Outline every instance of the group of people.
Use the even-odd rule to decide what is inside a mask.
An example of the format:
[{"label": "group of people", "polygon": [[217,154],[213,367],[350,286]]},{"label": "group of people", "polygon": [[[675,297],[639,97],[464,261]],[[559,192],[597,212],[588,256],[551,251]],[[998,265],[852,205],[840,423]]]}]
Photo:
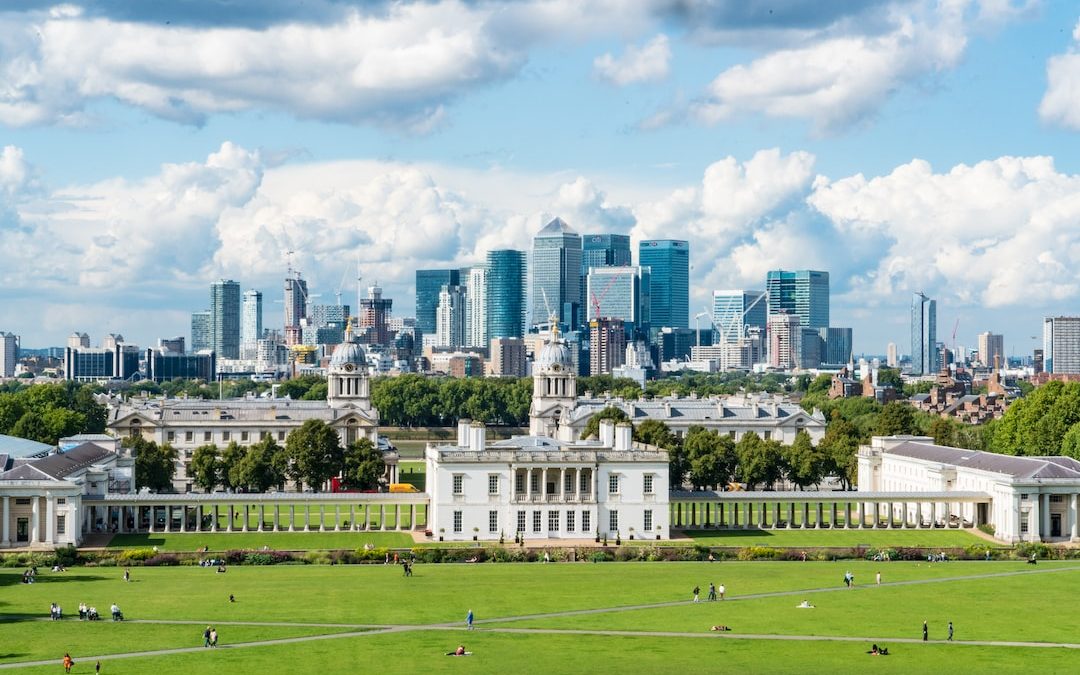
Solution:
[{"label": "group of people", "polygon": [[855,585],[854,576],[852,572],[846,571],[844,575],[844,582],[846,587],[850,588]]},{"label": "group of people", "polygon": [[216,648],[218,641],[218,634],[215,628],[208,625],[204,631],[204,647],[209,648]]},{"label": "group of people", "polygon": [[[89,606],[85,603],[81,602],[78,607],[79,619],[85,621],[95,621],[100,619],[98,611],[95,606]],[[50,620],[61,620],[63,617],[63,611],[60,605],[54,602],[50,606]],[[122,611],[116,603],[113,603],[110,608],[111,616],[113,621],[123,621],[124,617]]]},{"label": "group of people", "polygon": [[[70,673],[75,663],[74,659],[71,657],[70,653],[65,653],[62,660],[62,664],[66,673]],[[95,673],[101,673],[101,662],[97,661],[95,665]]]},{"label": "group of people", "polygon": [[[724,583],[717,586],[713,583],[709,583],[707,599],[709,601],[724,600],[726,589]],[[700,588],[699,586],[695,586],[692,590],[693,602],[699,602]]]},{"label": "group of people", "polygon": [[[947,624],[947,641],[953,641],[954,631],[953,624],[950,620]],[[928,641],[929,630],[928,629],[928,624],[925,620],[922,626],[922,638],[923,642]]]},{"label": "group of people", "polygon": [[89,606],[85,603],[79,603],[79,616],[80,620],[88,620],[95,621],[100,619],[97,608],[95,607]]},{"label": "group of people", "polygon": [[36,566],[28,569],[23,572],[21,582],[25,584],[30,584],[34,583],[37,572]]}]

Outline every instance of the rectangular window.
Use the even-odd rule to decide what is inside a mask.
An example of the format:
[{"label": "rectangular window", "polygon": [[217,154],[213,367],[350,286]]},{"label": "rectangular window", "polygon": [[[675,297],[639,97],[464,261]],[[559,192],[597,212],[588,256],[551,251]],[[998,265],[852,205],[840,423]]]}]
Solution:
[{"label": "rectangular window", "polygon": [[59,505],[66,505],[66,498],[57,498],[56,502],[58,506]]},{"label": "rectangular window", "polygon": [[576,511],[568,511],[566,515],[566,531],[571,532],[575,531],[575,519]]},{"label": "rectangular window", "polygon": [[1049,500],[1052,503],[1060,503],[1064,501],[1064,495],[1050,495]]},{"label": "rectangular window", "polygon": [[490,510],[489,513],[489,533],[496,533],[499,531],[498,516],[498,510]]},{"label": "rectangular window", "polygon": [[247,431],[242,431],[241,434],[241,441],[246,443],[249,439],[249,432]]},{"label": "rectangular window", "polygon": [[230,441],[231,436],[231,432],[229,431],[223,431],[222,433],[222,437],[223,441]]},{"label": "rectangular window", "polygon": [[592,529],[591,522],[591,512],[586,510],[581,512],[581,528],[583,532],[587,532]]},{"label": "rectangular window", "polygon": [[618,494],[619,490],[619,477],[614,474],[609,475],[609,494]]},{"label": "rectangular window", "polygon": [[463,524],[462,511],[453,511],[453,532],[458,533],[462,533]]},{"label": "rectangular window", "polygon": [[18,506],[31,506],[31,498],[16,498],[14,503]]},{"label": "rectangular window", "polygon": [[643,493],[649,495],[654,494],[653,486],[654,478],[653,474],[645,474],[644,476]]},{"label": "rectangular window", "polygon": [[559,529],[559,523],[560,519],[559,515],[559,511],[552,510],[548,512],[548,532],[557,532]]},{"label": "rectangular window", "polygon": [[526,532],[526,511],[522,510],[517,511],[517,525],[516,532]]},{"label": "rectangular window", "polygon": [[538,510],[533,512],[533,532],[538,533],[542,531],[542,512]]},{"label": "rectangular window", "polygon": [[1020,524],[1020,530],[1021,534],[1026,534],[1029,530],[1029,525],[1028,521],[1029,515],[1028,513],[1021,513]]},{"label": "rectangular window", "polygon": [[534,471],[530,473],[530,489],[533,494],[538,494],[540,491],[540,476],[538,471]]},{"label": "rectangular window", "polygon": [[488,489],[489,495],[499,495],[499,474],[489,474],[488,479]]},{"label": "rectangular window", "polygon": [[278,441],[284,441],[287,434],[283,431],[279,431],[277,437]]},{"label": "rectangular window", "polygon": [[652,510],[644,510],[644,531],[647,533],[651,532],[653,528],[653,514]]},{"label": "rectangular window", "polygon": [[771,431],[764,431],[763,434],[763,440],[770,440],[771,438]]},{"label": "rectangular window", "polygon": [[519,494],[523,494],[525,491],[524,474],[518,473],[515,476],[515,493]]},{"label": "rectangular window", "polygon": [[731,430],[728,432],[729,438],[734,439],[736,438],[736,432],[735,430]]},{"label": "rectangular window", "polygon": [[617,510],[611,510],[609,513],[609,532],[617,532],[619,527],[618,512]]},{"label": "rectangular window", "polygon": [[452,478],[452,490],[453,494],[458,495],[463,494],[463,474],[454,474]]},{"label": "rectangular window", "polygon": [[580,492],[583,494],[590,494],[590,476],[588,472],[584,470],[580,472],[580,481],[579,479]]},{"label": "rectangular window", "polygon": [[56,528],[56,532],[58,535],[62,535],[66,533],[66,515],[58,515],[57,518]]},{"label": "rectangular window", "polygon": [[193,432],[191,431],[186,431],[185,434],[185,441],[188,442],[193,442]]},{"label": "rectangular window", "polygon": [[569,471],[567,471],[564,477],[564,492],[570,494],[574,493],[574,481],[572,473]]},{"label": "rectangular window", "polygon": [[208,431],[204,431],[203,438],[204,442],[210,442],[212,439],[212,432]]},{"label": "rectangular window", "polygon": [[166,435],[167,442],[174,442],[175,440],[175,432],[173,431],[168,431]]}]

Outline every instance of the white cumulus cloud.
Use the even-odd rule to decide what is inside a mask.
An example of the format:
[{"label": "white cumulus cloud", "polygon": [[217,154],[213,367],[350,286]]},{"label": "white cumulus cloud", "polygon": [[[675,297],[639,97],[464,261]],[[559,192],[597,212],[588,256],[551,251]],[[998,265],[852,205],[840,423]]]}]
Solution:
[{"label": "white cumulus cloud", "polygon": [[593,69],[597,77],[620,86],[642,82],[662,80],[668,76],[670,67],[671,53],[668,37],[661,33],[642,46],[628,46],[620,57],[616,57],[607,52],[594,60]]},{"label": "white cumulus cloud", "polygon": [[1039,113],[1044,121],[1074,129],[1080,129],[1080,21],[1071,33],[1074,41],[1066,53],[1051,57],[1047,63],[1047,89],[1040,104]]}]

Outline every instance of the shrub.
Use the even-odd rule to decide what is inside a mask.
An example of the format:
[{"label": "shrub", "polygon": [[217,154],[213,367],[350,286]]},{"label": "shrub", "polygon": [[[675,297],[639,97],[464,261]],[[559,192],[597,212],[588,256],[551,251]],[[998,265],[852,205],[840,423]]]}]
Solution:
[{"label": "shrub", "polygon": [[595,551],[589,556],[589,560],[594,563],[606,562],[614,560],[614,556],[609,552],[605,550]]},{"label": "shrub", "polygon": [[740,561],[763,560],[774,560],[782,557],[782,551],[779,549],[768,547],[752,546],[739,549],[737,557]]},{"label": "shrub", "polygon": [[175,566],[179,564],[179,559],[176,554],[168,553],[161,553],[143,561],[143,565],[148,566]]},{"label": "shrub", "polygon": [[292,556],[289,553],[280,551],[267,551],[263,552],[255,552],[247,555],[244,560],[244,564],[255,565],[271,565],[283,563],[292,560]]},{"label": "shrub", "polygon": [[119,563],[124,564],[132,562],[138,562],[145,561],[157,555],[157,551],[151,548],[135,548],[122,551],[117,559]]},{"label": "shrub", "polygon": [[978,529],[984,533],[989,535],[994,536],[996,530],[994,525],[989,523],[983,523],[978,525]]},{"label": "shrub", "polygon": [[74,546],[69,544],[70,545],[56,549],[55,554],[56,563],[65,567],[74,565],[78,560],[78,551]]}]

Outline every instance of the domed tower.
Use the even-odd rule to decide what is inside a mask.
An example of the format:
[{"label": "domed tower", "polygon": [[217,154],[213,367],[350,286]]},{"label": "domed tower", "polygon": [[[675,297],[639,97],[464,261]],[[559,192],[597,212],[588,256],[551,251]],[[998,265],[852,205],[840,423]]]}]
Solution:
[{"label": "domed tower", "polygon": [[335,408],[350,407],[370,412],[370,386],[365,353],[361,345],[349,341],[352,334],[347,334],[346,341],[338,345],[333,352],[328,369],[328,386],[327,401],[330,407]]},{"label": "domed tower", "polygon": [[530,411],[530,434],[536,436],[547,436],[559,439],[559,426],[576,404],[576,375],[570,351],[565,342],[560,340],[556,331],[551,340],[545,343],[534,363],[533,378],[533,393]]}]

